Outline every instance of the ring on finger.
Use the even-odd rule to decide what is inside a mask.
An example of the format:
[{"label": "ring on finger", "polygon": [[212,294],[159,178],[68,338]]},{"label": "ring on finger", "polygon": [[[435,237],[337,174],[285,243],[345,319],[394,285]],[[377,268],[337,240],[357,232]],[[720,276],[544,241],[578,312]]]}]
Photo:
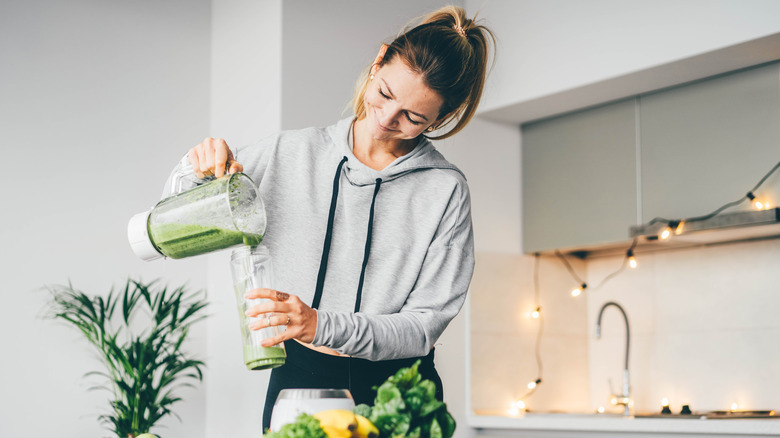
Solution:
[{"label": "ring on finger", "polygon": [[289,315],[287,315],[287,319],[285,323],[283,324],[287,326],[291,323],[291,319]]}]

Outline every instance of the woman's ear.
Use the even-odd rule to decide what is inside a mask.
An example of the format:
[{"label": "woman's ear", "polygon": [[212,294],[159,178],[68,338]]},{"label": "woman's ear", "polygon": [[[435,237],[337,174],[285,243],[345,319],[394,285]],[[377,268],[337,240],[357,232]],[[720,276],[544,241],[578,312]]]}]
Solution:
[{"label": "woman's ear", "polygon": [[385,54],[388,47],[386,44],[382,44],[377,55],[373,64],[372,65],[370,73],[373,76],[381,64],[383,60]]}]

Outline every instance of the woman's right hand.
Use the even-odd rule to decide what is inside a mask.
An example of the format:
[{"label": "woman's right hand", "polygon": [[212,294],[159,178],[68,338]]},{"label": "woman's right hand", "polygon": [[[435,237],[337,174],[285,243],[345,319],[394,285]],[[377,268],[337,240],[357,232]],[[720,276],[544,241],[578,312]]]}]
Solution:
[{"label": "woman's right hand", "polygon": [[196,146],[189,150],[188,157],[189,161],[192,166],[195,175],[199,178],[204,178],[208,176],[214,176],[218,178],[224,176],[226,168],[229,174],[243,171],[243,167],[240,163],[236,161],[226,142],[223,139],[207,138]]}]

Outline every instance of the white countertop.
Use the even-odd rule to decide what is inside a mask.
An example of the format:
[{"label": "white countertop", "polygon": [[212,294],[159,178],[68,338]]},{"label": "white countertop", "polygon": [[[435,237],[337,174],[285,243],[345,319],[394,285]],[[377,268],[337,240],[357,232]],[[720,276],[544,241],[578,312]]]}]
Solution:
[{"label": "white countertop", "polygon": [[557,431],[612,432],[647,432],[689,434],[728,435],[736,434],[751,435],[780,436],[780,419],[708,419],[696,416],[692,418],[647,418],[592,414],[527,414],[516,417],[500,416],[470,415],[468,421],[470,427],[484,429],[542,430]]}]

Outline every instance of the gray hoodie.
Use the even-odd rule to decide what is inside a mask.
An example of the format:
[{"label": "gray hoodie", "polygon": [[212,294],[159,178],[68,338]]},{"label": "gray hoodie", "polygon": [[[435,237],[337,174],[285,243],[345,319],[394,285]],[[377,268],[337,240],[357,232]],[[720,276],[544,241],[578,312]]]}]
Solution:
[{"label": "gray hoodie", "polygon": [[333,348],[341,353],[372,360],[394,359],[426,355],[449,323],[462,307],[474,268],[473,238],[468,187],[463,173],[444,158],[427,139],[422,139],[411,152],[397,159],[380,172],[360,163],[351,151],[351,117],[329,127],[285,131],[234,152],[247,174],[257,183],[266,208],[268,227],[263,241],[272,256],[276,281],[272,288],[297,295],[306,303],[318,309],[317,329],[313,344]]}]

